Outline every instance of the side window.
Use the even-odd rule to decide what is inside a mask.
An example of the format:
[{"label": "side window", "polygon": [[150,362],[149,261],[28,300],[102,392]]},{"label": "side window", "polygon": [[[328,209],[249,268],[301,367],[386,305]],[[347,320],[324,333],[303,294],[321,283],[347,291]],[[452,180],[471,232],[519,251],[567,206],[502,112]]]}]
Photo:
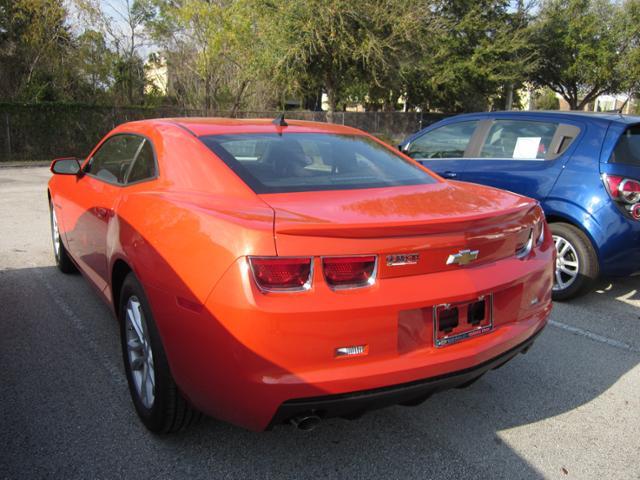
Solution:
[{"label": "side window", "polygon": [[156,166],[152,147],[149,141],[145,139],[143,144],[136,157],[126,180],[127,183],[131,183],[155,177],[156,175]]},{"label": "side window", "polygon": [[516,120],[497,120],[492,124],[480,153],[481,158],[515,159],[522,160],[533,160],[546,158],[556,131],[558,127],[557,123]]},{"label": "side window", "polygon": [[116,135],[106,140],[90,160],[85,170],[86,173],[97,177],[105,181],[112,183],[124,184],[126,175],[129,168],[144,140],[142,137],[131,135],[121,134],[123,135]]},{"label": "side window", "polygon": [[413,141],[409,146],[407,153],[410,157],[417,159],[458,158],[463,158],[466,149],[476,129],[478,121],[468,121],[447,125],[428,132]]},{"label": "side window", "polygon": [[610,163],[619,163],[640,166],[640,125],[636,125],[628,128],[621,136],[611,156]]}]

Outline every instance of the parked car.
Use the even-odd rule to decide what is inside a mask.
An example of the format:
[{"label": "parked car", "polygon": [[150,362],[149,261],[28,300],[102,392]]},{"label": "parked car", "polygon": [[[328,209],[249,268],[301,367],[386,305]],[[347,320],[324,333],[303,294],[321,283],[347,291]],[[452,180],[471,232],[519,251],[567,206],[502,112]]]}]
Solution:
[{"label": "parked car", "polygon": [[540,207],[532,200],[502,190],[442,180],[412,160],[365,133],[348,127],[281,120],[178,119],[150,120],[123,124],[108,134],[83,162],[70,158],[53,161],[49,192],[54,259],[64,273],[78,268],[119,318],[125,371],[135,409],[145,425],[155,433],[178,430],[202,412],[250,429],[262,430],[287,421],[307,430],[328,416],[355,417],[370,409],[398,403],[417,404],[441,389],[468,385],[485,373],[527,350],[546,323],[551,307],[553,245]]},{"label": "parked car", "polygon": [[640,117],[580,112],[541,112],[492,112],[455,116],[436,123],[409,137],[400,145],[400,149],[443,177],[498,187],[536,199],[541,203],[552,232],[557,251],[553,298],[562,301],[583,293],[599,275],[624,276],[640,273]]}]

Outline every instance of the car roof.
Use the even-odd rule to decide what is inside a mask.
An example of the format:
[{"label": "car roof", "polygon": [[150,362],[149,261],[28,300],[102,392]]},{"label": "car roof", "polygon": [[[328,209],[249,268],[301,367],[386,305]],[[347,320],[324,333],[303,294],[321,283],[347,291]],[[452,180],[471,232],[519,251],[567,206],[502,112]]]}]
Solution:
[{"label": "car roof", "polygon": [[222,118],[206,117],[186,117],[184,118],[169,118],[147,119],[128,123],[123,125],[124,129],[128,125],[163,125],[170,124],[177,125],[197,136],[246,133],[279,133],[283,132],[294,133],[322,133],[345,134],[364,134],[359,130],[351,127],[321,122],[316,122],[286,119],[288,126],[283,128],[273,123],[273,119],[252,119]]},{"label": "car roof", "polygon": [[509,117],[517,117],[521,116],[534,117],[538,116],[547,118],[551,117],[555,117],[568,119],[573,118],[578,118],[590,121],[611,123],[612,122],[626,124],[633,124],[640,123],[640,116],[634,115],[628,115],[611,112],[566,111],[548,110],[538,110],[534,111],[505,111],[483,112],[464,114],[458,115],[454,118],[471,117],[500,117],[504,118]]}]

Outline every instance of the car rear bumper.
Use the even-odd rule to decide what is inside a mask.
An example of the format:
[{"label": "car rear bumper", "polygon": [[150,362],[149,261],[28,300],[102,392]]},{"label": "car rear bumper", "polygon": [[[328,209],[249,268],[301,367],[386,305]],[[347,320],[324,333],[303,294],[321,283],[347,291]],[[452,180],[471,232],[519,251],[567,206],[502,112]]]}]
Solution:
[{"label": "car rear bumper", "polygon": [[640,221],[634,220],[625,215],[610,201],[607,205],[598,211],[597,216],[598,223],[602,227],[598,244],[601,274],[607,276],[625,276],[640,273]]},{"label": "car rear bumper", "polygon": [[[209,415],[259,432],[287,416],[298,402],[408,384],[438,378],[438,389],[457,382],[464,383],[492,362],[526,342],[545,325],[550,312],[554,249],[550,237],[528,260],[509,259],[451,271],[386,279],[369,288],[333,292],[318,277],[311,291],[295,294],[263,294],[258,290],[249,274],[246,259],[241,258],[227,271],[203,305],[185,305],[169,293],[148,289],[148,294],[176,383],[184,394],[196,407]],[[493,295],[493,330],[445,347],[436,347],[433,342],[433,307],[442,303],[472,301],[483,295]],[[367,345],[366,355],[340,358],[335,355],[337,347]],[[441,379],[454,374],[461,376],[447,382]]]},{"label": "car rear bumper", "polygon": [[419,405],[435,393],[453,388],[464,388],[469,386],[489,371],[501,367],[520,353],[526,353],[544,328],[544,325],[531,335],[528,339],[507,351],[495,357],[476,366],[442,375],[416,381],[369,390],[311,398],[307,398],[285,401],[277,411],[269,426],[285,423],[297,417],[313,414],[323,419],[333,417],[356,418],[368,411],[400,404],[411,406]]}]

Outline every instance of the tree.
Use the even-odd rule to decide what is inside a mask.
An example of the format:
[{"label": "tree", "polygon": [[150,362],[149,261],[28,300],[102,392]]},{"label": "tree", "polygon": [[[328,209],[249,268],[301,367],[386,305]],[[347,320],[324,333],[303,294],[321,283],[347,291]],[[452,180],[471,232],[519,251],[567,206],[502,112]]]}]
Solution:
[{"label": "tree", "polygon": [[68,73],[72,39],[65,21],[67,13],[62,0],[0,0],[0,97],[13,100],[32,101],[63,99],[71,91],[67,82],[72,76]]},{"label": "tree", "polygon": [[603,93],[617,93],[623,85],[623,78],[619,73],[620,62],[629,47],[624,38],[625,31],[620,26],[621,12],[618,6],[605,0],[547,0],[542,4],[537,21],[531,25],[531,38],[536,57],[533,79],[538,85],[548,87],[562,96],[569,103],[571,110],[579,110]]},{"label": "tree", "polygon": [[427,52],[413,71],[409,73],[406,87],[409,105],[420,106],[423,110],[436,109],[451,112],[487,110],[494,102],[504,107],[507,87],[512,89],[526,77],[530,56],[527,50],[528,41],[524,27],[529,20],[526,7],[511,11],[508,0],[459,0],[455,2],[442,1],[438,3],[435,13],[441,26],[438,35],[423,40],[428,43]]},{"label": "tree", "polygon": [[432,14],[427,2],[414,0],[385,1],[363,0],[356,2],[349,0],[291,0],[286,2],[261,1],[261,29],[266,35],[268,44],[276,53],[272,67],[278,82],[290,89],[304,94],[314,92],[320,87],[327,94],[330,120],[339,103],[346,101],[348,89],[359,83],[365,82],[382,93],[387,103],[402,93],[398,87],[398,73],[403,63],[421,50],[422,35],[427,29]]},{"label": "tree", "polygon": [[129,104],[142,103],[143,99],[145,81],[143,63],[140,51],[146,42],[144,26],[151,16],[151,9],[147,0],[120,0],[118,4],[113,4],[106,0],[74,0],[76,7],[88,30],[98,30],[108,42],[108,46],[116,53],[112,65],[115,91],[116,95]]},{"label": "tree", "polygon": [[174,84],[173,93],[183,105],[198,105],[208,112],[229,108],[234,115],[242,105],[249,88],[260,76],[258,72],[263,52],[261,41],[256,31],[256,15],[251,1],[243,0],[154,0],[155,14],[148,24],[155,40],[160,44],[172,75]]},{"label": "tree", "polygon": [[93,30],[87,30],[78,36],[76,42],[76,59],[79,78],[86,83],[88,91],[86,98],[78,98],[78,100],[84,100],[88,102],[95,102],[104,97],[107,90],[112,87],[114,80],[114,66],[117,60],[117,56],[113,51],[108,48],[104,36],[100,32]]},{"label": "tree", "polygon": [[637,96],[640,95],[640,0],[626,0],[621,7],[620,21],[619,23],[623,40],[625,47],[622,53],[618,69],[617,74],[621,79],[621,91]]},{"label": "tree", "polygon": [[555,92],[548,88],[544,88],[541,92],[537,93],[533,93],[534,97],[534,101],[535,109],[540,110],[559,110],[560,104]]}]

